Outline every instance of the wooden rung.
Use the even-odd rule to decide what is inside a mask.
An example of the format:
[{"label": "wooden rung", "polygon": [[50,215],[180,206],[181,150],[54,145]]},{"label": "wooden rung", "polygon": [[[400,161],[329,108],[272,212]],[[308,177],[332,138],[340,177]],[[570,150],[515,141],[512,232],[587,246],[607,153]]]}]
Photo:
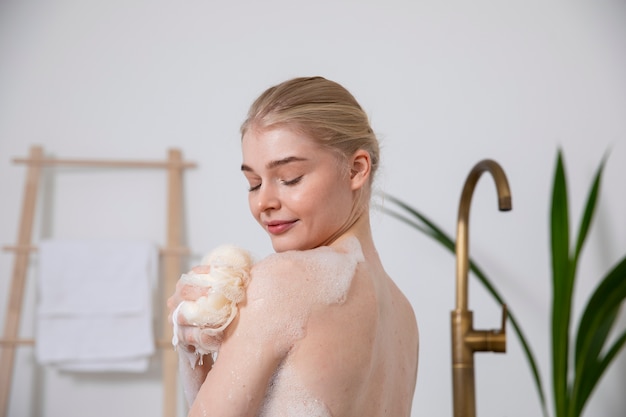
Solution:
[{"label": "wooden rung", "polygon": [[13,245],[11,246],[3,246],[2,250],[6,251],[15,252],[29,252],[38,251],[37,247],[28,245],[29,246],[23,245]]},{"label": "wooden rung", "polygon": [[[10,346],[21,345],[35,345],[35,339],[31,338],[23,338],[21,339],[0,339],[0,345]],[[154,344],[159,348],[173,348],[171,340],[157,339]]]},{"label": "wooden rung", "polygon": [[101,160],[79,159],[69,159],[47,158],[36,159],[30,158],[14,158],[12,163],[35,165],[46,165],[50,166],[55,165],[73,166],[94,167],[130,168],[158,168],[167,169],[174,168],[185,169],[194,168],[198,165],[192,162],[174,161],[137,161],[129,160],[125,161],[121,160]]},{"label": "wooden rung", "polygon": [[[159,248],[159,252],[161,256],[169,256],[174,255],[178,256],[183,255],[190,255],[191,253],[190,249],[186,247],[167,247],[163,248]],[[9,246],[3,246],[3,251],[18,252],[34,252],[38,250],[38,247],[30,245],[13,245]]]},{"label": "wooden rung", "polygon": [[35,342],[34,339],[0,339],[0,345],[14,346],[17,345],[34,345]]}]

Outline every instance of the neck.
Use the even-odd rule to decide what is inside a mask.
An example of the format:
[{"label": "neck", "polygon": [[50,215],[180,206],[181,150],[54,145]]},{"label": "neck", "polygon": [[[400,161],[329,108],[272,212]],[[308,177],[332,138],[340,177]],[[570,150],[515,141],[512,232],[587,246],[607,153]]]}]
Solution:
[{"label": "neck", "polygon": [[365,256],[369,254],[377,254],[374,246],[370,223],[369,213],[369,209],[366,207],[354,221],[339,231],[322,245],[332,246],[341,242],[345,239],[351,237],[356,237],[360,243]]}]

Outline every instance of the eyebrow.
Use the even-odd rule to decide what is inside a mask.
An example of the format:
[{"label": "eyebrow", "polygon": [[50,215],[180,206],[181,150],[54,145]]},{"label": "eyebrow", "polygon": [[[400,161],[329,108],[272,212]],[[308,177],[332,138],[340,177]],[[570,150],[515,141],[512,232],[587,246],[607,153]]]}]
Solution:
[{"label": "eyebrow", "polygon": [[[290,156],[285,158],[280,159],[269,162],[266,166],[267,169],[271,169],[294,162],[306,161],[308,159],[294,156]],[[252,168],[242,163],[241,168],[242,171],[253,172]]]}]

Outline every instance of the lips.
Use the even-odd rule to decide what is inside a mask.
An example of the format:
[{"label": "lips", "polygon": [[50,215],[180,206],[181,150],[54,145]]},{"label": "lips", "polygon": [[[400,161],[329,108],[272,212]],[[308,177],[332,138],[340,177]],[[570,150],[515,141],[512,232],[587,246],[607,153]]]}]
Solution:
[{"label": "lips", "polygon": [[271,234],[276,235],[284,233],[290,229],[297,223],[296,219],[291,221],[274,221],[266,223],[266,227],[267,231]]}]

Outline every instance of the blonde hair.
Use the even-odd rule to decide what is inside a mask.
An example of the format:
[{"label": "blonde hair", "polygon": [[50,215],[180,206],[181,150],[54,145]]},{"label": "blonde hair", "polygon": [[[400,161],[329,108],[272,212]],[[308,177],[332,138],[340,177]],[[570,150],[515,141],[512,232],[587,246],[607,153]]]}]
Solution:
[{"label": "blonde hair", "polygon": [[347,161],[357,150],[362,149],[370,153],[371,163],[370,185],[379,164],[380,152],[378,140],[370,126],[368,117],[351,93],[339,84],[319,76],[294,78],[269,88],[254,101],[241,128],[242,138],[249,129],[267,129],[282,126],[287,126],[310,137],[323,146],[337,153]]}]

